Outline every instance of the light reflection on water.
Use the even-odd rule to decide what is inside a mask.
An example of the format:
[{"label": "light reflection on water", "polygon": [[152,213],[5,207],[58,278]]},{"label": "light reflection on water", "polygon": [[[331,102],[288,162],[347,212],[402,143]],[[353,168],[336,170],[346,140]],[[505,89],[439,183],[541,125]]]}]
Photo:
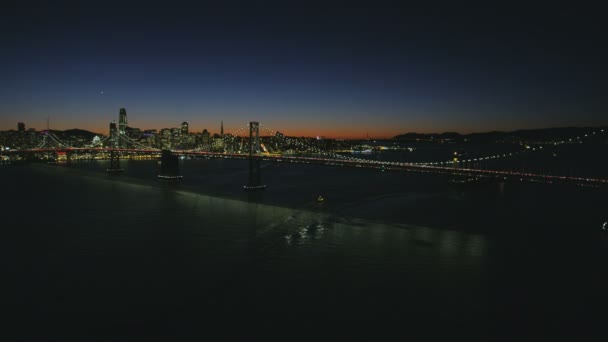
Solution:
[{"label": "light reflection on water", "polygon": [[[7,194],[44,194],[48,200],[31,215],[32,198],[18,196],[4,204],[8,226],[27,233],[16,247],[29,258],[10,258],[22,263],[15,266],[26,283],[27,302],[41,317],[58,311],[79,312],[88,310],[83,304],[124,318],[131,309],[146,317],[162,316],[162,312],[205,311],[215,313],[280,316],[287,312],[302,317],[374,319],[379,313],[393,319],[430,313],[481,320],[489,310],[489,293],[515,291],[513,297],[528,293],[527,285],[516,282],[521,273],[540,282],[548,274],[536,275],[537,270],[558,270],[548,275],[560,280],[564,266],[600,264],[604,256],[596,247],[605,247],[606,237],[585,231],[603,211],[584,202],[588,193],[573,192],[576,199],[568,199],[560,192],[541,195],[505,185],[501,197],[494,197],[493,190],[463,191],[453,200],[451,191],[436,185],[425,194],[415,182],[401,179],[402,175],[362,174],[375,179],[370,188],[348,193],[355,177],[331,173],[316,182],[324,184],[327,201],[322,208],[313,203],[320,189],[292,188],[292,178],[276,180],[269,192],[253,198],[242,195],[241,175],[220,177],[217,184],[201,176],[201,186],[241,190],[234,198],[206,195],[192,184],[162,184],[153,179],[112,178],[73,170],[35,166],[21,169],[3,169],[5,179],[28,180],[4,183]],[[396,188],[393,181],[404,187],[385,197],[373,191]],[[419,224],[428,220],[443,225]],[[590,195],[590,203],[602,203]],[[396,217],[394,221],[372,219]],[[509,296],[496,306],[510,302]],[[559,268],[552,263],[561,257]],[[573,218],[574,213],[587,221]],[[333,201],[347,204],[334,206]],[[294,195],[296,200],[283,200]]]},{"label": "light reflection on water", "polygon": [[286,233],[284,237],[286,244],[293,247],[318,248],[319,240],[335,247],[337,242],[346,237],[353,240],[351,243],[359,243],[363,241],[374,249],[390,248],[395,245],[401,250],[413,249],[422,254],[435,253],[442,257],[449,258],[460,256],[481,258],[486,247],[486,239],[483,235],[436,229],[427,227],[376,223],[357,219],[355,227],[344,219],[334,218],[316,213],[298,212],[296,218],[291,215],[282,228]]}]

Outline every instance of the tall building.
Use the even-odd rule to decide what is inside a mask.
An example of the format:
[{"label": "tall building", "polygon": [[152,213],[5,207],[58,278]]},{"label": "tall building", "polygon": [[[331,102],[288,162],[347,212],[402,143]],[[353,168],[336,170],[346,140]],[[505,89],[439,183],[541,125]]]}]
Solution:
[{"label": "tall building", "polygon": [[208,129],[204,129],[202,133],[202,144],[204,145],[208,145],[210,141],[210,133],[206,130]]},{"label": "tall building", "polygon": [[220,137],[224,138],[222,137],[224,137],[223,121],[222,119],[221,124]]},{"label": "tall building", "polygon": [[155,129],[151,129],[147,130],[144,130],[142,134],[144,139],[146,140],[146,144],[150,145],[151,146],[158,147],[159,145],[158,131]]},{"label": "tall building", "polygon": [[164,128],[160,130],[160,141],[159,141],[161,148],[171,148],[171,129],[167,128]]},{"label": "tall building", "polygon": [[120,108],[119,113],[119,133],[122,135],[124,135],[126,131],[127,123],[127,116],[126,109],[124,108]]},{"label": "tall building", "polygon": [[137,140],[141,139],[142,135],[142,132],[140,128],[131,127],[127,126],[126,130],[127,136],[131,138],[132,139]]},{"label": "tall building", "polygon": [[284,143],[285,139],[284,138],[284,134],[280,132],[276,132],[274,137],[275,138],[271,140],[274,142],[275,149],[280,150],[283,148]]},{"label": "tall building", "polygon": [[182,137],[188,135],[188,129],[189,127],[187,122],[183,122],[181,125],[181,133]]},{"label": "tall building", "polygon": [[18,131],[21,132],[25,132],[25,124],[23,122],[19,122],[17,125],[18,127]]},{"label": "tall building", "polygon": [[124,108],[120,108],[119,115],[119,126],[118,124],[119,131],[118,144],[121,148],[125,148],[126,146],[126,142],[125,138],[127,129],[127,118],[126,109]]}]

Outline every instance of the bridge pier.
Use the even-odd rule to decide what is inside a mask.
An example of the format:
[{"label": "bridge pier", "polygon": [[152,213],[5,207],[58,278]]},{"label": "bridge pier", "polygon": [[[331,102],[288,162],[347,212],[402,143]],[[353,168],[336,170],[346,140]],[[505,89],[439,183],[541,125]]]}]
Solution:
[{"label": "bridge pier", "polygon": [[250,122],[249,127],[249,180],[248,184],[244,186],[244,189],[251,191],[258,190],[262,190],[267,187],[261,183],[260,158],[254,157],[254,153],[258,154],[261,150],[259,136],[259,122]]},{"label": "bridge pier", "polygon": [[173,154],[170,150],[163,150],[161,155],[161,159],[159,162],[159,172],[157,176],[159,179],[168,180],[180,180],[184,177],[180,175],[178,156]]},{"label": "bridge pier", "polygon": [[71,164],[73,155],[77,153],[76,152],[66,151],[66,162],[68,165]]},{"label": "bridge pier", "polygon": [[115,174],[120,173],[124,171],[125,170],[120,167],[120,157],[119,153],[115,150],[111,150],[110,155],[110,165],[108,169],[106,169],[107,172],[111,174]]},{"label": "bridge pier", "polygon": [[57,155],[55,151],[51,152],[49,151],[47,154],[47,163],[50,164],[57,164],[57,159],[58,159]]}]

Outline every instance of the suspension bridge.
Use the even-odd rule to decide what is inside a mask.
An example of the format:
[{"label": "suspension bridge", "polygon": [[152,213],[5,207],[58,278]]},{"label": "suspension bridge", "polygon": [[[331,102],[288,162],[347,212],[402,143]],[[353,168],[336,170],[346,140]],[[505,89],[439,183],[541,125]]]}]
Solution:
[{"label": "suspension bridge", "polygon": [[[12,155],[26,156],[31,155],[46,156],[49,161],[63,155],[68,162],[73,154],[103,155],[111,161],[109,171],[122,171],[119,160],[141,155],[154,156],[161,159],[162,164],[170,163],[169,158],[182,156],[195,157],[235,159],[245,159],[249,161],[249,180],[244,189],[257,190],[266,188],[261,181],[260,162],[299,163],[358,168],[370,168],[391,171],[425,173],[449,175],[463,179],[512,180],[551,183],[569,183],[597,187],[608,187],[608,177],[569,175],[548,172],[480,167],[481,163],[499,160],[511,160],[543,151],[543,146],[525,146],[520,150],[506,153],[494,153],[467,158],[454,158],[441,160],[417,162],[387,161],[363,158],[326,149],[316,144],[306,143],[306,139],[292,139],[288,142],[297,148],[297,153],[287,153],[271,146],[266,139],[266,145],[260,135],[260,129],[275,140],[276,145],[284,144],[287,138],[280,135],[277,131],[252,121],[231,133],[224,134],[220,140],[192,149],[180,149],[162,150],[134,140],[124,133],[114,131],[96,143],[86,147],[74,147],[62,141],[50,130],[46,131],[40,144],[32,148],[3,151],[3,158]],[[576,143],[581,143],[587,138],[606,134],[602,128],[582,136],[572,137],[553,143],[555,147]],[[163,178],[178,178],[178,171],[172,170],[170,175],[158,174]]]}]

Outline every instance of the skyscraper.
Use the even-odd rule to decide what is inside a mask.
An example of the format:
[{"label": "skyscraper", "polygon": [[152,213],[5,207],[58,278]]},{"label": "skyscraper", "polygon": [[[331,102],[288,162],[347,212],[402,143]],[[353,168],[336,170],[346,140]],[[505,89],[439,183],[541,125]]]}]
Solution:
[{"label": "skyscraper", "polygon": [[224,136],[223,121],[222,119],[221,123],[221,127],[220,136],[222,139]]},{"label": "skyscraper", "polygon": [[188,134],[189,127],[187,122],[183,122],[181,125],[181,133],[182,137],[187,136]]},{"label": "skyscraper", "polygon": [[119,115],[119,133],[122,135],[124,135],[126,131],[127,123],[127,116],[126,109],[124,108],[120,108]]},{"label": "skyscraper", "polygon": [[18,125],[18,131],[21,132],[25,132],[25,124],[21,122],[19,122]]},{"label": "skyscraper", "polygon": [[204,129],[202,133],[202,144],[204,145],[208,145],[210,141],[210,133],[206,130],[208,129]]},{"label": "skyscraper", "polygon": [[126,142],[125,138],[127,125],[127,118],[126,109],[124,108],[120,108],[119,115],[119,129],[118,144],[121,148],[125,148],[126,146]]}]

